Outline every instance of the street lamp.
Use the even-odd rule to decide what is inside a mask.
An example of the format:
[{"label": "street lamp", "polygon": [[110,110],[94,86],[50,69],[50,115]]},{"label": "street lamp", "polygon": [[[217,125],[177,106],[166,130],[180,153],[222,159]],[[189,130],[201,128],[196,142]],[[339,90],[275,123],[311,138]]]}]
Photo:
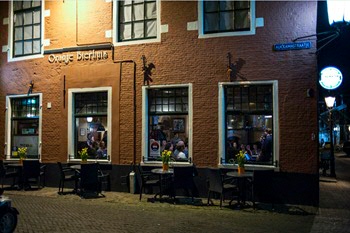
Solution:
[{"label": "street lamp", "polygon": [[332,110],[334,105],[335,99],[335,97],[329,96],[324,98],[328,109],[329,115],[329,121],[330,139],[330,176],[332,177],[336,177],[335,170],[335,162],[334,153],[333,134],[333,125],[332,114]]}]

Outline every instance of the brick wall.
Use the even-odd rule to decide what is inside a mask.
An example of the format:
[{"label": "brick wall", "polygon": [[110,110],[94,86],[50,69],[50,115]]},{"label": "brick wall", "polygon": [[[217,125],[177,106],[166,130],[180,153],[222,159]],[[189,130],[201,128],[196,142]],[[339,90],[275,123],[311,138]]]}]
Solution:
[{"label": "brick wall", "polygon": [[[218,162],[218,82],[227,82],[226,69],[228,52],[232,53],[234,63],[240,59],[243,63],[240,73],[247,81],[264,80],[278,80],[280,169],[281,171],[303,173],[317,173],[317,141],[311,141],[311,133],[317,133],[317,98],[306,98],[306,91],[310,88],[317,89],[316,55],[310,53],[316,49],[294,51],[276,52],[272,51],[273,44],[290,42],[294,38],[315,33],[316,29],[316,2],[294,2],[256,1],[256,17],[263,17],[265,26],[256,29],[256,35],[248,36],[198,39],[198,31],[187,31],[187,22],[197,21],[198,15],[198,6],[196,1],[161,1],[161,22],[169,25],[169,32],[162,34],[161,43],[155,43],[114,47],[114,60],[135,60],[136,66],[137,133],[133,136],[133,63],[123,63],[121,69],[120,103],[113,103],[113,118],[119,117],[119,126],[114,126],[113,145],[113,164],[130,164],[133,159],[133,141],[136,136],[137,162],[141,161],[141,123],[142,119],[141,88],[143,81],[141,56],[145,55],[156,67],[153,73],[153,85],[189,83],[193,83],[193,160],[199,167],[216,166]],[[98,76],[99,65],[109,65],[108,71],[115,79],[119,78],[119,72],[112,60],[112,50],[106,50],[110,56],[107,60],[64,63],[48,63],[48,54],[43,58],[17,62],[7,62],[7,53],[0,53],[0,111],[5,112],[5,95],[26,93],[28,83],[33,79],[35,83],[34,91],[43,93],[43,136],[42,159],[46,162],[64,161],[67,157],[67,108],[63,107],[64,100],[63,91],[63,77],[68,69],[93,69],[97,76],[96,86],[116,85]],[[105,31],[112,29],[111,21],[112,4],[97,0],[84,4],[79,0],[77,12],[75,1],[46,1],[45,9],[50,9],[50,16],[45,19],[45,38],[51,40],[51,44],[44,49],[52,49],[75,46],[80,43],[109,43],[113,41],[109,38],[105,38]],[[67,87],[74,85],[82,87],[87,86],[90,77],[67,77]],[[7,25],[0,24],[0,45],[7,45]],[[8,2],[0,2],[0,21],[8,16]],[[52,109],[46,109],[47,101],[52,103]],[[0,127],[0,135],[4,134],[3,127]],[[74,20],[78,11],[78,23]],[[5,125],[3,116],[0,124]]]}]

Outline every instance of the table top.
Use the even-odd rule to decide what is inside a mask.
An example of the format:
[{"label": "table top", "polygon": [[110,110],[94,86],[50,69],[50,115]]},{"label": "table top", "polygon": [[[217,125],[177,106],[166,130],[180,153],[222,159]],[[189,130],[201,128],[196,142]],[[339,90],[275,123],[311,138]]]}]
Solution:
[{"label": "table top", "polygon": [[236,171],[232,172],[227,172],[226,175],[232,177],[240,178],[241,177],[253,177],[253,172],[247,172],[247,171],[243,173],[239,173]]},{"label": "table top", "polygon": [[69,167],[77,170],[81,170],[81,164],[77,164],[76,165],[72,165]]},{"label": "table top", "polygon": [[173,174],[174,172],[174,170],[173,169],[169,169],[166,171],[165,171],[161,168],[154,168],[156,169],[152,169],[151,172],[157,174]]},{"label": "table top", "polygon": [[23,164],[21,163],[9,163],[4,166],[11,167],[23,167]]}]

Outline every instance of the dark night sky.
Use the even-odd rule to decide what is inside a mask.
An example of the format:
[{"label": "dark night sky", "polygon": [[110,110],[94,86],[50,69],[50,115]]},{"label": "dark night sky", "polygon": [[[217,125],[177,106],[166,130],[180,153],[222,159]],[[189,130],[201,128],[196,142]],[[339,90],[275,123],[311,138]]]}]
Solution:
[{"label": "dark night sky", "polygon": [[[319,71],[328,66],[335,66],[342,72],[343,76],[343,81],[340,87],[330,92],[330,94],[333,95],[343,94],[345,103],[350,107],[350,42],[350,24],[340,29],[340,36],[318,52],[318,67]],[[327,11],[327,6],[326,1],[318,1],[318,12],[317,29],[317,33],[334,30],[329,24],[328,20]],[[319,86],[320,96],[323,99],[325,89]],[[318,37],[318,39],[322,39],[322,37]],[[323,46],[320,43],[319,46]],[[341,104],[337,102],[337,105]]]}]

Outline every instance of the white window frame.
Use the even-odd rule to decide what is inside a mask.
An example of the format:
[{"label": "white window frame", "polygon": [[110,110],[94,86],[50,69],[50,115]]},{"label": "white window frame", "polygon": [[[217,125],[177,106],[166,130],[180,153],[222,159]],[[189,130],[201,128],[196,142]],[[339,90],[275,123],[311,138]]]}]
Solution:
[{"label": "white window frame", "polygon": [[157,12],[157,24],[156,22],[157,28],[157,36],[156,38],[148,39],[137,39],[130,41],[126,41],[122,42],[118,41],[118,37],[119,33],[118,29],[119,21],[119,0],[113,0],[113,42],[114,46],[121,46],[139,44],[152,43],[156,43],[161,42],[161,18],[160,20],[161,12],[160,14],[161,8],[161,2],[160,0],[156,0]]},{"label": "white window frame", "polygon": [[107,163],[105,162],[111,163],[112,160],[111,155],[111,149],[112,135],[111,131],[112,127],[112,87],[99,87],[95,88],[73,88],[68,90],[68,155],[67,162],[76,162],[82,160],[75,158],[74,143],[75,143],[74,138],[75,123],[73,117],[74,113],[73,104],[74,101],[72,96],[76,93],[81,93],[96,92],[107,91],[107,95],[108,95],[107,99],[108,103],[107,112],[107,122],[108,128],[107,133],[107,148],[108,156],[109,160],[101,159],[88,159],[88,161],[98,161],[102,163]]},{"label": "white window frame", "polygon": [[25,60],[31,59],[42,58],[44,57],[44,44],[43,46],[45,27],[45,19],[44,21],[45,15],[44,17],[45,9],[45,1],[42,0],[41,7],[41,54],[30,55],[18,57],[14,57],[13,54],[14,47],[13,40],[13,1],[15,0],[10,0],[9,3],[9,20],[8,41],[8,61],[11,62]]},{"label": "white window frame", "polygon": [[220,82],[219,84],[218,104],[219,108],[218,115],[218,123],[219,135],[218,139],[219,148],[218,152],[219,162],[218,166],[225,167],[232,167],[233,165],[228,163],[224,164],[220,163],[225,156],[225,150],[226,140],[225,129],[226,125],[225,118],[225,96],[224,87],[226,86],[247,85],[272,84],[273,90],[272,89],[273,101],[273,118],[274,120],[272,132],[273,131],[273,165],[253,164],[245,164],[245,166],[249,168],[259,167],[274,168],[276,171],[279,167],[279,120],[278,97],[278,80],[271,80],[269,81],[249,81],[227,82]]},{"label": "white window frame", "polygon": [[28,94],[6,96],[6,105],[5,126],[5,144],[4,151],[6,156],[6,160],[20,160],[18,159],[11,158],[11,153],[12,137],[11,133],[12,133],[11,123],[12,113],[12,109],[11,100],[16,98],[29,97],[38,96],[39,98],[39,112],[38,141],[38,159],[32,159],[41,161],[42,154],[41,153],[42,147],[41,149],[42,141],[42,93],[35,93],[37,94],[33,94],[27,95]]},{"label": "white window frame", "polygon": [[149,129],[149,115],[148,108],[149,110],[148,103],[148,90],[150,89],[171,88],[188,87],[188,162],[170,162],[173,164],[188,164],[193,163],[193,154],[192,156],[193,144],[192,142],[193,138],[193,133],[192,129],[193,121],[193,100],[192,85],[190,82],[189,84],[159,85],[146,86],[142,86],[142,136],[141,134],[142,141],[141,164],[148,164],[152,165],[157,164],[161,164],[161,161],[144,161],[143,159],[148,155],[149,141],[149,133],[148,135]]},{"label": "white window frame", "polygon": [[198,29],[198,34],[199,32],[198,38],[212,38],[219,37],[234,36],[238,36],[255,35],[256,29],[255,31],[256,25],[256,21],[255,23],[256,18],[255,13],[255,0],[250,0],[250,31],[241,31],[227,32],[215,33],[205,34],[204,31],[204,1],[206,0],[199,0],[198,3],[198,24],[199,28]]}]

